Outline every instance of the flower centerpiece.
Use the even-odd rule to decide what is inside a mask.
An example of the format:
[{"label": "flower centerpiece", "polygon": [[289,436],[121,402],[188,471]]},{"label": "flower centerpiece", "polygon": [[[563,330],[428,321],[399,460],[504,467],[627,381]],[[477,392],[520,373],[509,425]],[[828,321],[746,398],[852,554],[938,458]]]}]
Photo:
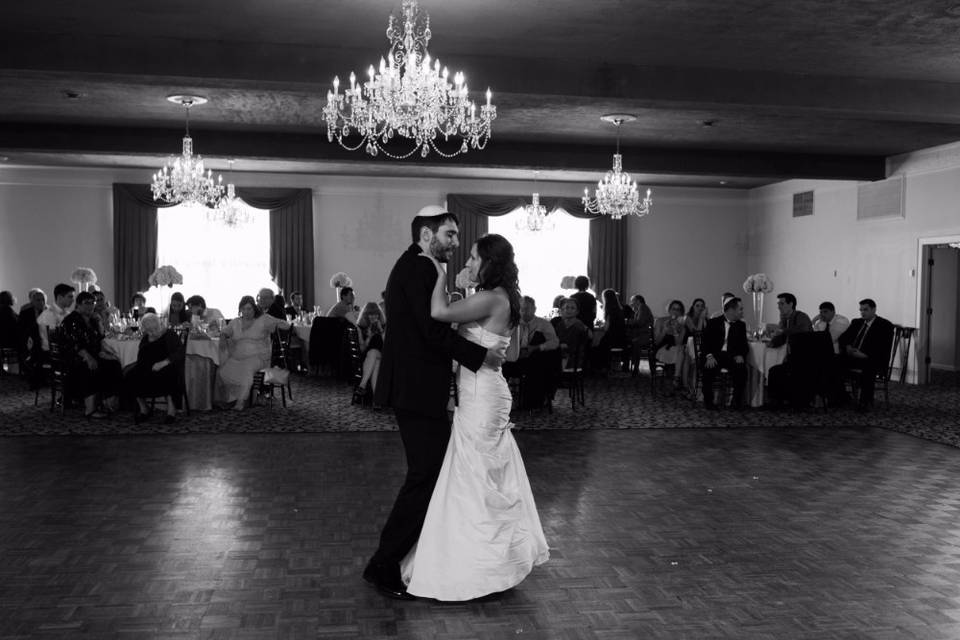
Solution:
[{"label": "flower centerpiece", "polygon": [[174,284],[183,284],[183,277],[172,265],[164,265],[157,268],[148,278],[148,284],[151,286],[167,286],[172,288]]},{"label": "flower centerpiece", "polygon": [[759,273],[748,276],[743,285],[744,292],[752,295],[753,301],[753,309],[755,325],[754,329],[754,333],[758,338],[762,333],[764,328],[762,320],[764,296],[767,293],[771,293],[774,289],[774,282],[764,273]]},{"label": "flower centerpiece", "polygon": [[575,284],[575,280],[576,280],[575,276],[564,276],[561,281],[560,286],[561,289],[572,289],[576,288]]},{"label": "flower centerpiece", "polygon": [[464,267],[457,275],[455,279],[455,284],[456,288],[466,291],[477,288],[477,283],[472,280],[469,267]]},{"label": "flower centerpiece", "polygon": [[344,287],[352,287],[353,285],[352,279],[344,272],[337,272],[330,278],[330,286],[336,290],[337,297],[336,298],[336,302],[340,302],[340,290]]},{"label": "flower centerpiece", "polygon": [[77,267],[71,275],[71,281],[77,284],[77,291],[86,291],[91,287],[97,283],[97,275],[91,268],[83,267]]}]

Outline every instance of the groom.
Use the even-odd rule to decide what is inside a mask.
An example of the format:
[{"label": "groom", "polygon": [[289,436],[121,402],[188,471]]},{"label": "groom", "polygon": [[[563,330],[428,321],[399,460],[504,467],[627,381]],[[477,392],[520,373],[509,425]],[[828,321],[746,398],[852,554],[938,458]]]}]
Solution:
[{"label": "groom", "polygon": [[422,208],[412,222],[411,229],[413,243],[397,261],[388,278],[385,298],[388,322],[378,380],[375,390],[375,402],[394,409],[406,456],[408,471],[380,537],[380,544],[363,573],[363,577],[385,595],[399,599],[412,599],[401,579],[399,564],[418,540],[437,478],[444,458],[450,434],[447,410],[453,359],[475,372],[485,363],[499,367],[506,354],[502,351],[490,351],[461,337],[447,324],[431,319],[431,298],[438,273],[433,263],[418,256],[427,254],[446,264],[459,244],[457,218],[436,205]]}]

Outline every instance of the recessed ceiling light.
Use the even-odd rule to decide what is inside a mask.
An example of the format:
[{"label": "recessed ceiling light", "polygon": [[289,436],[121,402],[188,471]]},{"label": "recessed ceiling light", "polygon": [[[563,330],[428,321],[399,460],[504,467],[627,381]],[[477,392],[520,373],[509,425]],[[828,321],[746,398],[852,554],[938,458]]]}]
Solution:
[{"label": "recessed ceiling light", "polygon": [[704,120],[700,121],[701,126],[704,127],[712,127],[717,123],[717,119],[706,119],[708,120]]},{"label": "recessed ceiling light", "polygon": [[722,180],[718,182],[720,183],[718,184],[722,185],[726,185],[727,183],[727,181],[726,180]]},{"label": "recessed ceiling light", "polygon": [[9,160],[10,158],[7,156],[0,156],[0,162],[5,162]]},{"label": "recessed ceiling light", "polygon": [[75,90],[69,89],[65,89],[61,91],[61,95],[65,98],[69,100],[77,100],[85,96],[80,92]]}]

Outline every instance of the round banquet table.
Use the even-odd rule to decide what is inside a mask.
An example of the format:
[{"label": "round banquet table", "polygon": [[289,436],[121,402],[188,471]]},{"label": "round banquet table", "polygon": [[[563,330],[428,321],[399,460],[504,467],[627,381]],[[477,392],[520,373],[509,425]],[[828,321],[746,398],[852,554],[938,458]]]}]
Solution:
[{"label": "round banquet table", "polygon": [[[217,338],[191,338],[187,342],[184,370],[187,396],[191,410],[211,410],[213,406],[213,391],[217,367],[228,356],[225,352],[226,343]],[[117,355],[122,367],[126,369],[136,363],[140,339],[127,339],[107,338],[102,342]]]},{"label": "round banquet table", "polygon": [[761,341],[750,341],[747,359],[747,371],[748,375],[746,387],[750,406],[755,407],[762,407],[764,403],[764,396],[767,377],[772,367],[783,363],[787,352],[786,344],[775,348]]}]

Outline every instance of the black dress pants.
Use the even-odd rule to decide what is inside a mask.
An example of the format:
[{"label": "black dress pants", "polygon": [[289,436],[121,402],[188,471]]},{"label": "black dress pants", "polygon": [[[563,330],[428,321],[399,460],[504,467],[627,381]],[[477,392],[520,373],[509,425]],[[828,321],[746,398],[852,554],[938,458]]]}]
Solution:
[{"label": "black dress pants", "polygon": [[733,382],[733,396],[732,405],[736,408],[742,408],[747,375],[745,362],[737,364],[732,356],[726,352],[721,352],[717,359],[717,366],[712,368],[704,367],[703,377],[704,400],[706,407],[714,406],[713,393],[713,385],[715,377],[720,373],[721,367],[728,370]]},{"label": "black dress pants", "polygon": [[450,435],[450,424],[447,417],[432,417],[396,408],[395,412],[407,460],[407,475],[381,533],[379,547],[370,561],[371,565],[384,565],[399,578],[399,564],[419,538],[429,504],[445,455]]}]

